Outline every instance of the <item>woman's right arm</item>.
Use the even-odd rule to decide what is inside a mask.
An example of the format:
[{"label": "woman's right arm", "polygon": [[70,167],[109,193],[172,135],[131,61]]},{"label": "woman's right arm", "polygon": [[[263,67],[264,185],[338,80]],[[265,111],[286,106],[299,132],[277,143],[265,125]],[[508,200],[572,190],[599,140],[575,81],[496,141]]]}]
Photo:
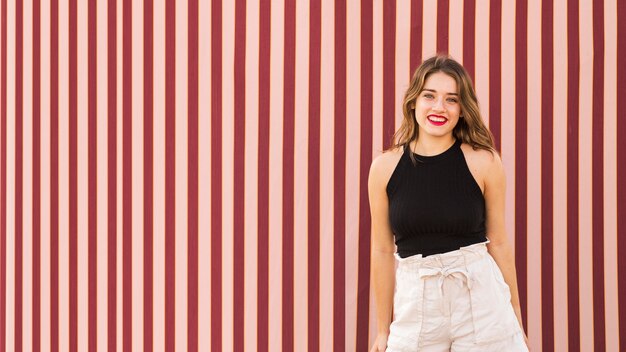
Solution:
[{"label": "woman's right arm", "polygon": [[377,312],[378,335],[370,352],[383,352],[386,348],[392,316],[393,301],[395,280],[395,247],[392,230],[389,223],[388,200],[386,189],[387,183],[391,174],[388,155],[382,155],[375,159],[370,169],[368,184],[370,206],[372,226],[371,259],[372,281]]}]

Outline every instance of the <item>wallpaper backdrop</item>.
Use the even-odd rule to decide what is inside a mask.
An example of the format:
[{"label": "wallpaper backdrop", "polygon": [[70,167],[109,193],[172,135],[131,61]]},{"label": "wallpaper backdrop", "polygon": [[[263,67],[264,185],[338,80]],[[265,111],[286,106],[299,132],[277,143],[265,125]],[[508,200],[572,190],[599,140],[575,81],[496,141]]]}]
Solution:
[{"label": "wallpaper backdrop", "polygon": [[626,351],[626,4],[620,0],[348,0],[221,1],[195,0],[1,0],[1,171],[0,351],[168,350],[237,351],[366,351],[375,336],[375,309],[370,295],[369,256],[370,220],[366,188],[369,164],[387,145],[401,118],[401,100],[413,68],[435,52],[448,52],[464,64],[474,79],[484,118],[494,134],[507,171],[507,230],[515,249],[523,313],[533,351]]}]

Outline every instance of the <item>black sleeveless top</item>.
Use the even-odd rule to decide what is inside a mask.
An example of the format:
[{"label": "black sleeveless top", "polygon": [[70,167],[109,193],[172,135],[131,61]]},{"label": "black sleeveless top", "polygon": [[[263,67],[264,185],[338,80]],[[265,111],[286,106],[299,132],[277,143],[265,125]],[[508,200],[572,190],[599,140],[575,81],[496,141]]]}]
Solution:
[{"label": "black sleeveless top", "polygon": [[414,164],[410,157],[410,148],[406,148],[387,185],[386,189],[389,201],[389,220],[394,233],[399,257],[404,258],[418,253],[424,256],[456,250],[462,247],[486,241],[485,214],[485,201],[481,190],[470,171],[461,148],[461,143],[458,139],[452,147],[440,154],[433,156],[424,156],[413,154],[416,160]]}]

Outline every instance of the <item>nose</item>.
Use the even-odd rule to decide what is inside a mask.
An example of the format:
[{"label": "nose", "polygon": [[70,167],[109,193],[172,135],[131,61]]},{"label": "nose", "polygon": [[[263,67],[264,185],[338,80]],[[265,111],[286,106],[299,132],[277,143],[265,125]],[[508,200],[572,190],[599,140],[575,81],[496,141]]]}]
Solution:
[{"label": "nose", "polygon": [[440,99],[436,99],[432,106],[432,109],[436,111],[443,111],[444,109],[443,101],[440,97]]}]

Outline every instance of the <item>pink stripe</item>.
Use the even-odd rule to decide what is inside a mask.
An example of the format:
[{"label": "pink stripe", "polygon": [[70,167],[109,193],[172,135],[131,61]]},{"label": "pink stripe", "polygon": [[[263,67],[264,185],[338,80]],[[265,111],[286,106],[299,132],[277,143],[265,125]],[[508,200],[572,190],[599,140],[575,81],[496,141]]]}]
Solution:
[{"label": "pink stripe", "polygon": [[24,1],[23,16],[23,84],[22,88],[23,100],[23,141],[22,151],[23,163],[22,190],[23,234],[22,263],[23,269],[22,280],[23,292],[22,296],[23,304],[22,312],[23,350],[32,351],[34,340],[33,329],[34,311],[33,280],[34,238],[33,229],[34,225],[33,190],[34,164],[33,143],[34,139],[33,130],[33,112],[34,108],[33,93],[33,6],[32,1]]},{"label": "pink stripe", "polygon": [[464,17],[464,13],[465,7],[469,5],[458,0],[452,0],[451,2],[448,0],[449,4],[448,5],[448,39],[447,37],[448,52],[451,56],[464,65],[464,57],[463,53],[465,44],[464,41],[464,31],[465,21],[469,21],[472,19]]},{"label": "pink stripe", "polygon": [[23,345],[23,320],[22,316],[23,302],[23,193],[23,86],[23,4],[22,0],[17,0],[15,4],[16,31],[15,42],[15,160],[15,167],[14,171],[15,175],[15,233],[15,269],[14,288],[15,292],[14,303],[14,321],[15,351],[22,351]]},{"label": "pink stripe", "polygon": [[617,309],[613,309],[619,304],[617,276],[617,188],[616,155],[617,137],[616,132],[617,112],[615,103],[617,98],[616,87],[617,81],[615,73],[617,68],[617,34],[616,1],[606,1],[604,11],[605,50],[604,63],[604,129],[604,188],[603,192],[604,204],[604,265],[605,269],[604,276],[605,291],[604,296],[606,307],[614,307],[606,310],[605,320],[606,332],[606,344],[607,350],[619,350],[620,339],[619,332],[619,317]]},{"label": "pink stripe", "polygon": [[285,34],[284,27],[284,4],[273,1],[270,21],[271,25],[271,53],[270,70],[272,81],[269,87],[270,91],[269,132],[269,211],[269,235],[268,239],[269,275],[268,310],[269,314],[268,329],[268,351],[278,351],[282,349],[283,339],[283,327],[282,294],[285,284],[282,280],[283,270],[283,237],[285,232],[282,227],[283,219],[283,207],[282,203],[283,195],[283,131],[284,53],[283,39]]},{"label": "pink stripe", "polygon": [[[490,128],[491,110],[492,104],[490,100],[490,96],[492,92],[490,88],[491,73],[495,73],[491,60],[493,54],[490,50],[490,37],[492,32],[490,29],[490,12],[489,3],[485,1],[478,1],[476,5],[475,46],[473,49],[475,52],[473,59],[475,62],[473,81],[479,101],[482,117],[485,124]],[[464,64],[468,59],[464,52]],[[464,50],[468,47],[464,43]],[[481,59],[476,60],[477,56]]]},{"label": "pink stripe", "polygon": [[[211,215],[212,226],[219,227],[218,231],[212,229],[211,254],[215,269],[211,273],[212,284],[211,307],[216,310],[212,313],[212,327],[213,351],[227,350],[234,351],[234,321],[232,312],[234,311],[234,272],[233,268],[234,240],[231,236],[221,236],[222,233],[234,233],[234,166],[233,143],[235,132],[234,118],[222,120],[221,116],[234,116],[235,98],[235,87],[232,79],[222,79],[222,72],[234,72],[235,34],[235,7],[226,5],[222,10],[220,2],[219,12],[215,12],[215,8],[211,8],[212,20],[211,25],[215,27],[212,31],[211,50],[217,53],[212,55],[211,78],[212,95],[211,148]],[[222,150],[226,152],[226,157],[222,157]],[[242,139],[239,144],[246,144]],[[229,191],[222,193],[222,189]],[[214,254],[219,256],[213,259]]]},{"label": "pink stripe", "polygon": [[382,113],[383,117],[382,144],[385,149],[392,145],[392,138],[396,128],[395,118],[397,106],[395,87],[396,69],[395,65],[396,61],[396,15],[396,0],[383,2],[382,16],[383,18],[383,29],[382,68],[383,73],[382,82],[383,89],[382,94]]},{"label": "pink stripe", "polygon": [[143,66],[144,62],[143,53],[143,26],[144,2],[132,2],[132,43],[131,47],[132,53],[132,91],[130,97],[133,101],[132,108],[132,121],[131,125],[132,133],[132,166],[132,201],[130,215],[132,219],[132,231],[134,235],[131,240],[132,254],[132,280],[131,284],[132,288],[131,306],[132,312],[132,349],[138,351],[144,351],[144,338],[143,333],[147,324],[144,320],[144,251],[149,251],[144,246],[144,224],[144,176],[143,172],[144,160],[144,143],[143,139],[145,119],[143,97],[144,93]]},{"label": "pink stripe", "polygon": [[340,235],[334,233],[333,228],[334,209],[331,205],[335,196],[333,192],[333,168],[334,150],[333,146],[334,122],[334,28],[335,21],[334,14],[335,4],[329,1],[322,1],[320,12],[320,48],[320,99],[319,114],[320,132],[319,167],[319,200],[320,204],[319,213],[319,245],[320,255],[319,270],[320,274],[319,279],[319,349],[326,351],[333,350],[333,337],[335,328],[333,317],[333,304],[334,298],[333,280],[334,254],[333,247],[334,237]]},{"label": "pink stripe", "polygon": [[88,111],[89,107],[88,76],[88,4],[83,2],[77,2],[77,117],[77,176],[77,243],[76,247],[77,251],[76,259],[77,267],[77,347],[78,351],[88,351],[88,330],[89,326],[88,307],[89,296],[88,263],[88,227],[89,223],[88,214],[88,181],[88,167],[89,161],[88,148],[82,147],[89,145],[88,136]]},{"label": "pink stripe", "polygon": [[185,350],[189,348],[187,339],[188,331],[188,291],[188,273],[187,269],[188,259],[188,203],[188,118],[189,114],[188,105],[188,73],[187,2],[176,1],[175,24],[171,29],[176,31],[175,50],[176,54],[175,63],[175,115],[171,116],[176,119],[174,131],[175,138],[172,144],[175,149],[175,174],[174,182],[175,194],[174,198],[175,206],[174,226],[175,230],[172,234],[175,238],[175,275],[173,282],[175,282],[175,314],[175,342],[176,350]]},{"label": "pink stripe", "polygon": [[43,1],[39,7],[40,20],[39,27],[41,32],[39,36],[40,45],[40,96],[40,116],[48,117],[40,120],[39,142],[41,163],[40,176],[40,212],[41,222],[40,233],[44,234],[40,239],[39,273],[40,277],[40,316],[39,327],[40,342],[39,349],[45,351],[52,351],[51,336],[51,283],[52,279],[51,270],[52,235],[51,220],[51,182],[53,178],[51,164],[51,141],[50,137],[52,120],[51,101],[51,79],[52,73],[51,60],[51,40],[50,27],[52,11],[50,2]]},{"label": "pink stripe", "polygon": [[[566,223],[567,195],[566,183],[557,181],[566,179],[566,159],[561,156],[566,155],[566,121],[567,115],[562,113],[567,108],[567,66],[563,64],[567,60],[566,55],[567,51],[566,42],[562,39],[567,35],[566,18],[562,16],[554,16],[554,127],[553,145],[554,161],[554,256],[554,297],[552,297],[554,304],[554,319],[555,323],[554,334],[554,346],[549,346],[557,350],[568,350],[568,329],[566,324],[568,320],[567,271],[567,257],[565,245],[567,241],[567,227]],[[554,13],[566,13],[566,2],[562,0],[554,0]]]},{"label": "pink stripe", "polygon": [[[623,298],[626,294],[626,259],[624,255],[626,252],[626,223],[625,219],[626,209],[626,187],[622,184],[618,182],[617,189],[617,242],[618,260],[617,264],[618,268],[618,294]],[[625,106],[623,100],[618,98],[626,91],[626,72],[624,72],[624,57],[626,54],[626,40],[622,37],[626,35],[626,22],[623,17],[626,16],[626,5],[622,2],[617,1],[617,20],[617,92],[618,96],[617,105],[617,111],[622,112]],[[618,138],[616,147],[617,153],[617,180],[623,179],[626,172],[626,144],[624,138]],[[618,304],[619,314],[619,336],[626,336],[626,305]],[[618,135],[626,133],[626,125],[622,119],[618,119],[616,129]],[[620,349],[626,349],[626,341],[620,340]]]},{"label": "pink stripe", "polygon": [[[543,99],[551,99],[542,95],[542,78],[544,73],[542,66],[542,42],[530,39],[528,43],[528,67],[534,67],[539,69],[529,71],[528,80],[528,126],[534,126],[528,136],[528,209],[528,220],[527,243],[529,256],[533,256],[533,260],[529,260],[527,266],[528,279],[527,314],[526,330],[533,350],[539,350],[542,337],[542,305],[541,286],[543,255],[537,255],[542,253],[542,233],[541,229],[543,208],[539,206],[533,206],[541,203],[542,193],[546,191],[542,189],[542,150],[543,146],[541,138],[543,134],[542,115],[542,107]],[[541,4],[536,2],[528,2],[528,24],[541,23]],[[529,25],[528,30],[528,38],[541,38],[541,26]]]},{"label": "pink stripe", "polygon": [[[294,99],[294,192],[294,228],[293,232],[294,264],[294,288],[293,292],[294,298],[294,344],[293,351],[306,351],[308,344],[308,315],[307,274],[307,258],[308,254],[306,236],[301,235],[307,233],[307,212],[308,196],[307,191],[308,175],[307,170],[308,166],[306,154],[307,150],[306,144],[308,140],[307,126],[309,85],[308,81],[309,51],[309,6],[299,6],[295,6],[295,65],[294,92],[296,92]],[[299,142],[304,144],[295,144]]]},{"label": "pink stripe", "polygon": [[78,19],[77,6],[77,0],[70,0],[69,3],[69,181],[68,179],[69,187],[69,350],[73,352],[78,350],[78,296],[77,287],[78,283],[77,262],[78,223],[77,156],[77,141],[78,99],[77,95],[78,91],[77,83],[77,33],[78,29],[77,24]]},{"label": "pink stripe", "polygon": [[153,5],[153,29],[154,40],[153,55],[153,94],[153,149],[153,224],[154,228],[153,247],[153,339],[153,349],[157,351],[165,350],[165,329],[167,321],[165,314],[165,269],[165,253],[166,249],[165,238],[165,172],[166,168],[165,159],[165,118],[165,101],[166,97],[165,64],[165,4],[165,0],[154,0]]},{"label": "pink stripe", "polygon": [[[462,50],[463,48],[462,58],[463,64],[465,68],[474,82],[476,77],[475,72],[475,53],[479,52],[476,47],[478,42],[475,40],[476,32],[476,28],[478,24],[477,19],[477,5],[476,0],[465,0],[463,3],[463,39]],[[483,1],[483,3],[487,3]]]},{"label": "pink stripe", "polygon": [[203,78],[198,80],[198,134],[203,137],[198,139],[198,191],[199,195],[198,200],[198,253],[198,350],[203,351],[210,351],[211,303],[211,270],[207,270],[211,264],[211,241],[210,237],[211,203],[210,195],[211,175],[210,157],[211,153],[210,122],[209,118],[211,103],[210,79],[211,69],[210,26],[211,19],[210,6],[208,2],[202,1],[198,3],[199,9],[198,38],[199,62],[204,63],[198,66],[198,76]]},{"label": "pink stripe", "polygon": [[1,145],[0,158],[0,208],[0,258],[1,262],[0,281],[0,351],[6,351],[7,327],[6,321],[7,313],[7,252],[6,248],[7,244],[7,146],[7,0],[2,0],[0,19],[1,23],[0,54],[1,58],[0,69],[1,78],[0,87],[1,90],[0,95],[0,141]]},{"label": "pink stripe", "polygon": [[211,105],[211,206],[212,213],[211,218],[211,265],[212,269],[211,284],[211,307],[213,308],[211,318],[211,351],[218,351],[222,349],[222,275],[221,271],[222,265],[222,244],[221,240],[222,226],[222,215],[221,211],[222,199],[222,174],[221,170],[222,158],[221,138],[222,126],[221,122],[222,104],[222,96],[221,92],[222,78],[221,72],[222,66],[222,40],[221,36],[222,14],[221,1],[211,1],[211,50],[212,54],[211,69],[212,98]]},{"label": "pink stripe", "polygon": [[437,13],[438,12],[437,1],[428,1],[423,1],[422,16],[423,17],[416,19],[422,23],[422,38],[421,59],[413,69],[414,71],[422,61],[436,54],[437,52],[437,22],[438,18]]},{"label": "pink stripe", "polygon": [[[95,220],[96,232],[94,238],[91,258],[95,261],[95,282],[91,284],[96,287],[95,301],[96,307],[94,326],[96,330],[96,346],[98,350],[106,350],[108,339],[108,326],[107,322],[108,302],[108,275],[107,254],[108,250],[107,221],[108,201],[107,197],[108,185],[107,175],[108,153],[107,142],[108,128],[107,88],[108,68],[104,58],[107,52],[107,30],[96,30],[94,26],[95,41],[95,53],[101,53],[102,59],[98,59],[94,53],[93,64],[96,71],[95,75],[94,88],[96,96],[95,103],[96,115],[92,133],[96,142],[95,151],[96,155],[95,162],[95,173],[93,177],[96,181],[96,196],[92,203],[96,208]],[[99,23],[101,28],[107,25],[107,2],[101,1],[95,4],[97,8],[93,9],[96,20],[94,24]],[[96,64],[103,61],[103,64]]]},{"label": "pink stripe", "polygon": [[[346,107],[352,107],[346,110],[346,126],[345,141],[346,145],[345,182],[345,241],[346,247],[352,250],[345,250],[345,289],[344,293],[346,302],[345,309],[346,326],[345,331],[345,351],[356,351],[357,329],[357,296],[358,258],[355,244],[358,243],[358,230],[356,226],[359,220],[359,197],[355,196],[359,191],[357,182],[350,181],[359,179],[359,159],[360,145],[359,138],[360,132],[358,127],[361,122],[360,115],[361,109],[360,82],[356,80],[346,79]],[[346,77],[359,77],[361,70],[360,45],[361,41],[360,20],[360,3],[355,1],[348,1],[346,12],[346,38],[350,38],[346,43]]]},{"label": "pink stripe", "polygon": [[[593,122],[591,118],[580,118],[584,116],[593,116],[592,104],[593,98],[593,65],[581,64],[579,72],[580,82],[579,89],[579,132],[578,136],[579,164],[578,170],[579,182],[577,191],[579,195],[579,214],[593,214],[592,181],[592,142]],[[579,261],[579,276],[578,281],[580,318],[579,323],[581,333],[580,340],[580,350],[594,350],[594,318],[594,309],[593,300],[595,287],[593,285],[593,239],[592,216],[580,216],[578,220],[579,228],[579,250],[577,254]],[[592,9],[591,0],[581,0],[579,7],[579,25],[581,29],[579,39],[579,59],[581,63],[594,62],[593,51],[593,32],[585,29],[593,28]]]},{"label": "pink stripe", "polygon": [[[502,122],[502,136],[508,136],[502,139],[501,153],[505,170],[507,184],[505,209],[515,209],[515,190],[517,181],[515,151],[516,142],[517,136],[515,132],[515,123],[517,116],[515,113],[515,97],[517,93],[515,82],[516,61],[515,26],[515,21],[503,21],[502,26],[501,41],[502,39],[501,51],[502,73],[507,72],[500,77],[501,90]],[[515,228],[516,220],[515,211],[506,218],[506,230],[511,245],[515,247],[514,239],[516,235]],[[502,18],[515,18],[515,3],[502,1]],[[490,83],[490,92],[499,87]],[[489,102],[494,105],[494,99]],[[495,30],[490,28],[491,33]],[[493,118],[493,113],[490,118]]]}]

